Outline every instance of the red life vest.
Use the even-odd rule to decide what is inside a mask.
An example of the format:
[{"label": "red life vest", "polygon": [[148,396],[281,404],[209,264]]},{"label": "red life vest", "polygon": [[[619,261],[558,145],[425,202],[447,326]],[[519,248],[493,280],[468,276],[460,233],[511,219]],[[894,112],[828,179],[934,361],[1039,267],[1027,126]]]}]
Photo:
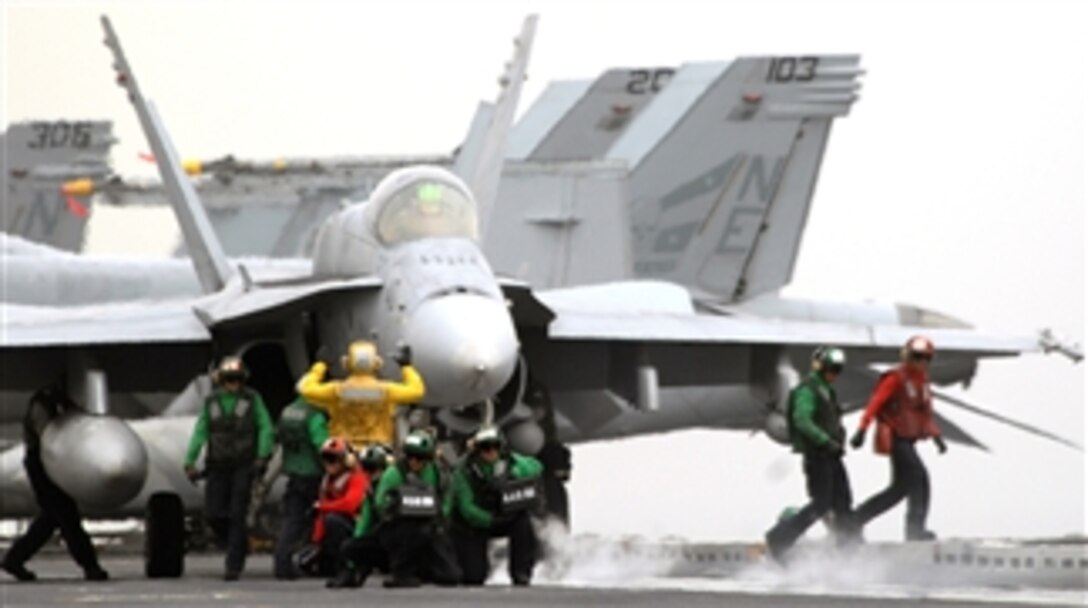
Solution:
[{"label": "red life vest", "polygon": [[311,536],[312,542],[320,542],[325,534],[323,514],[333,512],[340,513],[353,520],[358,513],[369,483],[369,479],[365,472],[359,467],[355,466],[335,477],[325,476],[321,485],[317,506],[318,512]]},{"label": "red life vest", "polygon": [[877,418],[880,423],[888,426],[896,437],[908,439],[924,439],[938,434],[933,417],[933,406],[928,377],[923,373],[909,373],[901,366],[885,373],[884,376],[894,374],[898,376],[899,382],[898,389],[885,406],[881,408]]}]

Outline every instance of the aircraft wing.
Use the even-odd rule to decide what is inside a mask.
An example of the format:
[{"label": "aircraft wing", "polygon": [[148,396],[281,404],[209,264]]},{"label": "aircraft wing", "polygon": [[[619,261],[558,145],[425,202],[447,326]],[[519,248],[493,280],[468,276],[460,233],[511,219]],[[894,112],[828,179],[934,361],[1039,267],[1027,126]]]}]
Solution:
[{"label": "aircraft wing", "polygon": [[2,391],[33,390],[53,380],[58,370],[72,369],[73,364],[104,370],[114,390],[179,391],[195,376],[203,372],[213,357],[213,332],[218,344],[228,344],[262,336],[273,341],[283,338],[283,328],[303,310],[319,306],[322,300],[349,292],[367,292],[381,287],[378,278],[364,278],[347,280],[329,280],[264,287],[252,284],[233,283],[223,292],[195,299],[168,301],[143,301],[120,304],[60,308],[0,304],[0,367],[4,370]]},{"label": "aircraft wing", "polygon": [[0,391],[31,391],[57,379],[58,373],[78,374],[82,369],[98,369],[106,372],[112,391],[179,391],[196,375],[202,373],[211,357],[211,332],[195,313],[189,302],[146,302],[62,308],[0,304],[0,369],[4,370]]},{"label": "aircraft wing", "polygon": [[139,302],[122,304],[70,308],[30,306],[3,304],[0,308],[3,319],[0,348],[5,349],[106,345],[137,345],[151,342],[166,343],[207,343],[210,339],[210,333],[188,302]]},{"label": "aircraft wing", "polygon": [[260,287],[222,298],[209,298],[196,307],[197,314],[210,326],[218,328],[232,324],[267,319],[274,323],[279,322],[292,311],[299,310],[322,298],[352,291],[365,291],[381,287],[381,280],[375,277],[361,277],[347,280],[338,279],[275,285]]},{"label": "aircraft wing", "polygon": [[923,333],[931,338],[941,352],[961,352],[984,356],[1009,356],[1042,349],[1038,337],[988,334],[968,329],[934,329],[905,326],[856,325],[767,319],[707,314],[584,311],[559,311],[549,330],[549,336],[556,340],[599,340],[625,342],[743,345],[775,345],[812,347],[823,344],[833,344],[846,348],[898,349],[913,335]]},{"label": "aircraft wing", "polygon": [[902,345],[913,335],[923,332],[934,340],[939,354],[930,371],[935,384],[943,385],[962,382],[973,376],[979,358],[1009,356],[1044,350],[1038,336],[989,334],[970,329],[932,328],[871,324],[815,322],[696,311],[685,289],[678,286],[634,282],[537,292],[534,296],[554,317],[542,333],[523,335],[523,352],[534,374],[554,390],[614,390],[630,398],[641,381],[652,379],[661,386],[755,385],[772,383],[783,358],[795,369],[804,369],[815,345],[832,344],[847,349],[852,369],[871,370],[897,362]]}]

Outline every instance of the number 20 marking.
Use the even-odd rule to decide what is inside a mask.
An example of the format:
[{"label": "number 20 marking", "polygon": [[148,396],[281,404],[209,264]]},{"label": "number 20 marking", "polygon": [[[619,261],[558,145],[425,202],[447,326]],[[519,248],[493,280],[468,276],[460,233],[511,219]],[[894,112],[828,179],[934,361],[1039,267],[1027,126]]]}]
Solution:
[{"label": "number 20 marking", "polygon": [[766,82],[806,82],[814,80],[819,61],[819,57],[808,56],[804,57],[789,57],[773,58],[770,62],[766,78]]}]

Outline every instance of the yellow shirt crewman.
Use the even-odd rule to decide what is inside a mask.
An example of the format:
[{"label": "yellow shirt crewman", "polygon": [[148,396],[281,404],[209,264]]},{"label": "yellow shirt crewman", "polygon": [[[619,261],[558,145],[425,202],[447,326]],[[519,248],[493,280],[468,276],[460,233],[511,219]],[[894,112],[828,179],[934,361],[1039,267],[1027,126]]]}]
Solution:
[{"label": "yellow shirt crewman", "polygon": [[410,364],[410,351],[407,346],[401,346],[395,358],[401,366],[404,383],[379,380],[376,375],[384,363],[377,353],[375,344],[367,341],[355,341],[348,347],[348,354],[341,360],[350,375],[343,381],[324,381],[328,366],[320,360],[299,380],[298,391],[302,398],[329,415],[329,436],[346,437],[357,450],[376,443],[392,446],[395,438],[395,410],[398,405],[418,402],[424,396],[425,388],[422,378]]}]

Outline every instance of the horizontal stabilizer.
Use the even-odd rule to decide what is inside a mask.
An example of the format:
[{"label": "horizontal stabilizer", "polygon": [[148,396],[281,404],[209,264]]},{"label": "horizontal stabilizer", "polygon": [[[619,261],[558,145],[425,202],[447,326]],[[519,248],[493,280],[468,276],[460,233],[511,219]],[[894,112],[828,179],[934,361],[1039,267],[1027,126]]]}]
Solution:
[{"label": "horizontal stabilizer", "polygon": [[971,404],[961,399],[942,392],[933,391],[933,396],[946,403],[977,415],[1040,437],[1053,441],[1083,452],[1083,447],[1072,441],[1042,429],[993,412]]},{"label": "horizontal stabilizer", "polygon": [[988,447],[960,426],[946,417],[935,411],[934,415],[939,426],[943,437],[949,441],[970,447],[979,449],[986,452],[990,451]]}]

